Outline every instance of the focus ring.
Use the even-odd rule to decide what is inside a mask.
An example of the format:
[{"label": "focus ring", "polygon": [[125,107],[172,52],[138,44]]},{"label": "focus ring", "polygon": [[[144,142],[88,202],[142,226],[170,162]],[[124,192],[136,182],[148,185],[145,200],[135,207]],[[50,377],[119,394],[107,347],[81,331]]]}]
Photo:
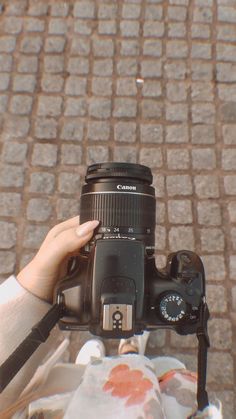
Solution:
[{"label": "focus ring", "polygon": [[154,229],[155,225],[155,199],[151,196],[139,194],[125,193],[120,194],[114,193],[93,193],[91,194],[86,194],[81,196],[80,207],[80,222],[82,223],[89,220],[96,219],[100,220],[104,226],[136,226],[145,227],[149,226]]}]

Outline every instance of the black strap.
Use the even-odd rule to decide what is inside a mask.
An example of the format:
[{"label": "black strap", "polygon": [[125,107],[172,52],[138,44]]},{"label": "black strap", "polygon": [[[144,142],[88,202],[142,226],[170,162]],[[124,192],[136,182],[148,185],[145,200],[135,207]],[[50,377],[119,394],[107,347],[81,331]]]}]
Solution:
[{"label": "black strap", "polygon": [[209,311],[206,303],[203,303],[201,307],[200,318],[200,325],[197,331],[197,336],[199,344],[198,349],[198,383],[197,394],[198,410],[201,411],[208,405],[208,395],[206,389],[207,362],[207,350],[210,345],[209,338],[207,330],[207,323],[209,316]]},{"label": "black strap", "polygon": [[55,304],[46,314],[39,323],[38,323],[32,328],[31,332],[2,365],[0,367],[0,393],[2,392],[15,376],[22,367],[35,351],[41,343],[45,342],[49,335],[51,331],[58,321],[63,315],[63,305]]}]

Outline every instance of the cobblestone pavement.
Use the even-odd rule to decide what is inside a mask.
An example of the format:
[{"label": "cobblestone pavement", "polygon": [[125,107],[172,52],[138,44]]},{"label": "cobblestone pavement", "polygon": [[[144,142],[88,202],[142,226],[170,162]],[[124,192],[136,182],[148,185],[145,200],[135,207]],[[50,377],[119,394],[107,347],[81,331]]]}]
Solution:
[{"label": "cobblestone pavement", "polygon": [[[182,248],[194,250],[203,258],[207,275],[207,294],[212,316],[209,327],[212,346],[209,357],[208,380],[211,398],[219,397],[223,402],[226,419],[236,418],[235,398],[236,250],[236,0],[129,0],[125,1],[95,0],[70,2],[11,0],[0,3],[0,125],[1,129],[0,198],[0,274],[2,280],[13,272],[17,273],[33,256],[50,228],[57,223],[78,213],[81,186],[87,165],[107,161],[138,162],[149,166],[153,170],[157,197],[157,221],[156,238],[158,267],[164,265],[167,253]],[[158,330],[151,337],[148,348],[149,353],[175,353],[192,368],[196,368],[196,340],[193,336],[183,337]],[[82,337],[72,336],[72,353]]]}]

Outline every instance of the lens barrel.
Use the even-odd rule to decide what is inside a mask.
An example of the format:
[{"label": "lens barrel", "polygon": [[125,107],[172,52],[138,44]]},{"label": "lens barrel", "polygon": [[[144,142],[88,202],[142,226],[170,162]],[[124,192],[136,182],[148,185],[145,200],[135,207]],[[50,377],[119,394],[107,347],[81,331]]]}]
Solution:
[{"label": "lens barrel", "polygon": [[155,189],[151,186],[152,180],[152,174],[149,168],[143,165],[127,163],[101,163],[92,165],[88,167],[85,179],[86,184],[82,187],[82,191],[80,203],[80,222],[82,223],[93,219],[97,219],[101,221],[98,231],[107,237],[124,235],[129,237],[144,240],[149,254],[154,247],[155,217]]}]

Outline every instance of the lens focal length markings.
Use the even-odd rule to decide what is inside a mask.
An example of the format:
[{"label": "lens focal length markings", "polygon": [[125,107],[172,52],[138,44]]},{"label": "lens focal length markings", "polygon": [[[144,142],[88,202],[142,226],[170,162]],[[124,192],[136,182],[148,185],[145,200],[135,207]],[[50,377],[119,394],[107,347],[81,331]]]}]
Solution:
[{"label": "lens focal length markings", "polygon": [[113,234],[117,233],[122,234],[151,234],[151,228],[147,228],[143,227],[144,228],[132,227],[119,227],[103,226],[98,229],[98,233],[109,234]]}]

